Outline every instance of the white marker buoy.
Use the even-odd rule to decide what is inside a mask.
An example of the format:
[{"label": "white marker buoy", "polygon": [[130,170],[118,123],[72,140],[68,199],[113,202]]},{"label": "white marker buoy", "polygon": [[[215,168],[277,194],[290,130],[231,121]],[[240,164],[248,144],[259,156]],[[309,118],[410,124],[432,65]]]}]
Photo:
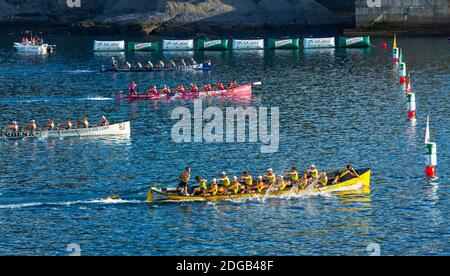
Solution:
[{"label": "white marker buoy", "polygon": [[406,63],[402,62],[400,62],[399,65],[399,71],[400,79],[400,83],[403,84],[406,82]]},{"label": "white marker buoy", "polygon": [[437,148],[436,143],[427,143],[426,146],[426,152],[425,156],[426,162],[426,175],[429,177],[434,177],[436,176],[435,169],[436,165],[437,167]]},{"label": "white marker buoy", "polygon": [[392,55],[393,53],[393,61],[394,63],[398,63],[399,61],[399,49],[397,48],[393,48]]},{"label": "white marker buoy", "polygon": [[429,118],[429,116],[427,116],[427,120],[425,136],[426,154],[425,152],[426,167],[425,172],[427,177],[435,178],[436,176],[436,172],[435,168],[437,165],[437,147],[436,143],[430,142]]},{"label": "white marker buoy", "polygon": [[411,119],[415,118],[416,109],[415,94],[413,93],[409,93],[407,96],[407,101],[408,117]]}]

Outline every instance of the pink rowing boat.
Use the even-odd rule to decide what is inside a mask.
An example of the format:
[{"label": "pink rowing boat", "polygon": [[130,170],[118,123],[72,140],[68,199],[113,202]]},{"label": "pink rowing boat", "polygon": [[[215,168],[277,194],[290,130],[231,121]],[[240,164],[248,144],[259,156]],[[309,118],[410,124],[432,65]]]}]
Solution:
[{"label": "pink rowing boat", "polygon": [[205,91],[201,91],[197,93],[192,93],[188,92],[184,93],[171,92],[173,93],[168,95],[160,94],[128,94],[124,96],[121,92],[116,93],[116,100],[134,100],[145,99],[149,100],[168,99],[188,99],[192,98],[213,97],[233,97],[250,98],[252,95],[252,86],[260,85],[262,82],[256,82],[249,84],[241,85],[231,89],[221,90]]}]

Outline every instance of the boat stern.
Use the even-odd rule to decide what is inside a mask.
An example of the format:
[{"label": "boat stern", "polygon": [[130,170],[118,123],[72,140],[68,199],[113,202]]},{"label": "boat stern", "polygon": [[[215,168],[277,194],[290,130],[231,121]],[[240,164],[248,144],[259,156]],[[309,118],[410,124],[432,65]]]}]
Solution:
[{"label": "boat stern", "polygon": [[118,91],[120,92],[116,92],[115,96],[115,100],[121,100],[122,99],[122,95],[123,91]]}]

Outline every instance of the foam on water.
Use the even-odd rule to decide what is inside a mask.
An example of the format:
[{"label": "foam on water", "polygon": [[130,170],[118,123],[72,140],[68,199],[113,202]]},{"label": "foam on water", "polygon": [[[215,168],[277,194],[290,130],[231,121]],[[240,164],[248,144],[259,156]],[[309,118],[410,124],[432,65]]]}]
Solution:
[{"label": "foam on water", "polygon": [[25,104],[38,102],[42,102],[42,103],[46,102],[50,102],[50,99],[21,99],[3,98],[5,99],[1,99],[0,102],[2,104]]},{"label": "foam on water", "polygon": [[79,69],[81,70],[64,70],[62,71],[63,73],[76,74],[88,73],[92,73],[95,71],[91,70],[85,70]]},{"label": "foam on water", "polygon": [[76,205],[81,204],[79,205],[94,204],[124,204],[124,203],[128,204],[132,203],[133,204],[145,203],[145,201],[137,200],[130,200],[116,199],[106,198],[104,199],[82,200],[75,201],[55,202],[32,202],[26,203],[8,204],[0,205],[0,209],[14,209],[34,207],[47,206],[67,206]]},{"label": "foam on water", "polygon": [[78,99],[81,101],[107,101],[114,100],[114,98],[109,97],[95,96],[91,96],[93,97],[89,97]]},{"label": "foam on water", "polygon": [[40,103],[57,102],[61,103],[65,102],[82,101],[111,101],[115,99],[111,97],[95,96],[89,96],[87,97],[80,98],[72,97],[44,97],[27,99],[13,98],[4,98],[0,99],[0,104],[23,104]]}]

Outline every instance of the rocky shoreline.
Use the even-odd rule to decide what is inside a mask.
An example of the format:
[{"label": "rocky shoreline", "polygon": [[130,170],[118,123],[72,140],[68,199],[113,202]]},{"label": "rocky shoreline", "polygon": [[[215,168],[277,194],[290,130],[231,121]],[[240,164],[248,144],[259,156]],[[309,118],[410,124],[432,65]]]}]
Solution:
[{"label": "rocky shoreline", "polygon": [[41,33],[45,35],[118,35],[132,37],[156,36],[177,38],[190,37],[206,37],[212,39],[227,37],[233,38],[234,37],[248,38],[275,35],[279,36],[302,35],[307,36],[315,34],[332,35],[330,34],[342,33],[344,26],[339,24],[318,26],[290,25],[268,24],[264,23],[260,24],[245,25],[233,24],[225,25],[189,25],[173,27],[169,26],[141,25],[97,24],[80,23],[67,25],[63,24],[53,24],[38,22],[22,23],[0,22],[0,33],[20,36],[31,31],[35,33]]},{"label": "rocky shoreline", "polygon": [[150,35],[170,37],[208,37],[212,38],[229,37],[245,37],[268,36],[275,33],[280,36],[297,35],[314,35],[343,33],[349,35],[360,35],[385,36],[401,32],[407,35],[449,35],[450,31],[448,26],[425,26],[418,28],[407,28],[403,26],[380,26],[362,29],[355,29],[354,0],[344,0],[337,3],[333,0],[170,0],[97,0],[93,1],[81,0],[81,8],[68,8],[65,0],[0,0],[0,33],[19,35],[32,31],[36,33],[63,35],[101,35],[146,36]]},{"label": "rocky shoreline", "polygon": [[[93,1],[81,0],[81,8],[68,8],[64,0],[42,0],[24,0],[19,2],[12,0],[0,0],[0,18],[1,32],[14,33],[32,29],[36,31],[57,34],[70,34],[109,35],[116,34],[132,36],[154,35],[189,36],[200,34],[209,35],[260,32],[267,30],[289,33],[297,29],[302,31],[321,26],[351,26],[354,20],[348,7],[343,11],[330,0],[170,0],[99,0]],[[331,8],[326,8],[329,3]],[[347,0],[343,2],[353,2]]]}]

